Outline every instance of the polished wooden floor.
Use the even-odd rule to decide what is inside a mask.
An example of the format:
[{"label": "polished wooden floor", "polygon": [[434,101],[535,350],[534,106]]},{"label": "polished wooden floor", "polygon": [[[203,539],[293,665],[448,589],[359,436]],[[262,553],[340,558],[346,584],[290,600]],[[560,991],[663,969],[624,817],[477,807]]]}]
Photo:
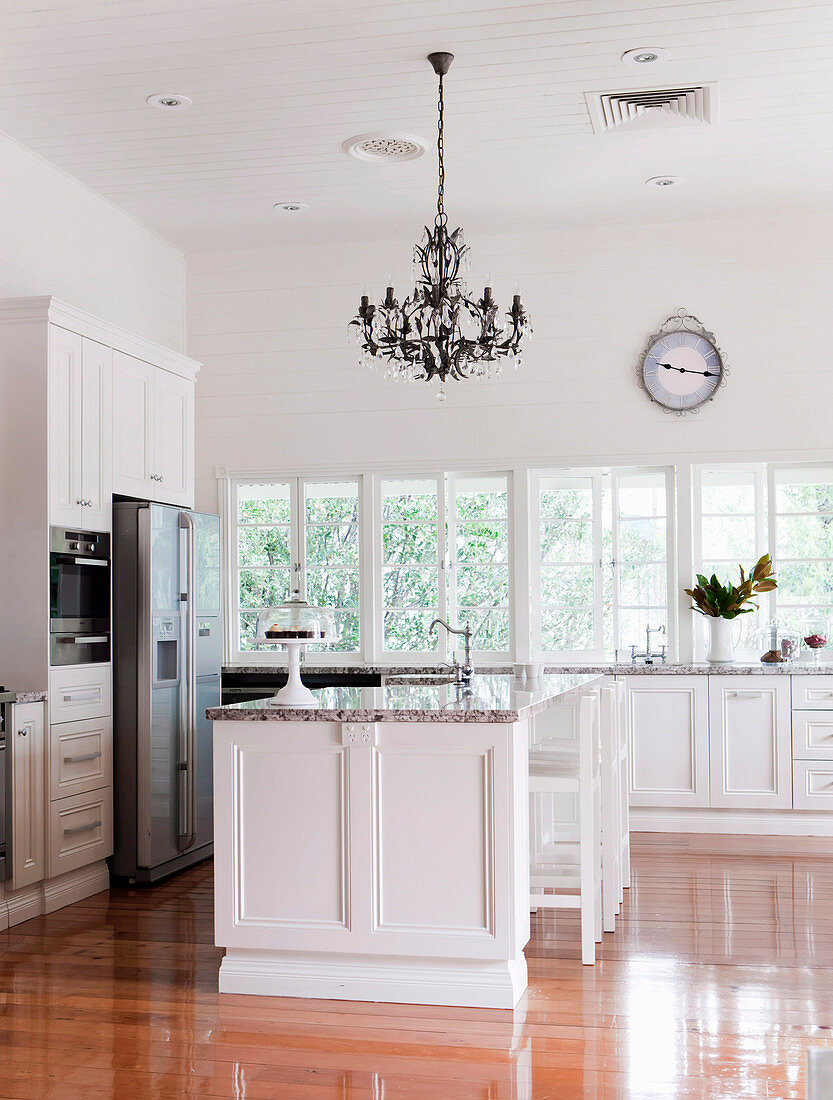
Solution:
[{"label": "polished wooden floor", "polygon": [[219,952],[213,945],[210,864],[154,888],[115,890],[0,934],[0,1098],[80,1100],[205,1096],[252,1100],[564,1100],[574,1097],[801,1098],[807,1047],[833,1045],[833,862],[831,841],[735,837],[666,838],[635,835],[633,883],[616,934],[606,937],[596,967],[581,967],[575,915],[543,913],[535,917],[529,949],[530,990],[515,1012],[220,996],[215,991]]}]

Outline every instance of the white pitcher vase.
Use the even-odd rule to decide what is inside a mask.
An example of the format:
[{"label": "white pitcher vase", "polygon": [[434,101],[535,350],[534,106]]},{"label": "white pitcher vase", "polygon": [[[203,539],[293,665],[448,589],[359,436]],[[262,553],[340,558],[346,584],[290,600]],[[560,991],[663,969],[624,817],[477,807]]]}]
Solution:
[{"label": "white pitcher vase", "polygon": [[734,620],[718,617],[708,616],[707,620],[709,628],[709,646],[706,658],[709,663],[716,664],[728,664],[734,662],[735,656],[733,645],[733,636]]}]

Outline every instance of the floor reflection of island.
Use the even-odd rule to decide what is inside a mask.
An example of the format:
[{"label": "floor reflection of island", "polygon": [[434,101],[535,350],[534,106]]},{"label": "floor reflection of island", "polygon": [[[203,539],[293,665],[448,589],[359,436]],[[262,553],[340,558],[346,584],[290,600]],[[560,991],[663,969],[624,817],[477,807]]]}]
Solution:
[{"label": "floor reflection of island", "polygon": [[380,688],[329,688],[316,691],[316,709],[276,708],[261,700],[208,711],[214,723],[215,826],[215,910],[217,943],[227,949],[219,974],[222,992],[512,1008],[526,989],[527,975],[523,949],[529,937],[527,754],[530,722],[553,707],[572,705],[598,678],[577,675],[545,678],[535,690],[519,690],[512,676],[478,676],[470,695],[453,684],[390,684]]}]

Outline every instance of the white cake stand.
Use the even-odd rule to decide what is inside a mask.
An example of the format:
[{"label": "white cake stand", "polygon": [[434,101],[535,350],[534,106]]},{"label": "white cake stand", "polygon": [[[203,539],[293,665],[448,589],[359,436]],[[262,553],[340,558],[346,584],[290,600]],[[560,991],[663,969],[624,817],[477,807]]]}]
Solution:
[{"label": "white cake stand", "polygon": [[303,683],[300,676],[300,656],[302,648],[313,642],[323,641],[327,639],[304,639],[286,638],[282,639],[256,638],[257,645],[284,646],[288,655],[288,681],[269,702],[269,705],[290,707],[316,708],[319,704],[315,696]]}]

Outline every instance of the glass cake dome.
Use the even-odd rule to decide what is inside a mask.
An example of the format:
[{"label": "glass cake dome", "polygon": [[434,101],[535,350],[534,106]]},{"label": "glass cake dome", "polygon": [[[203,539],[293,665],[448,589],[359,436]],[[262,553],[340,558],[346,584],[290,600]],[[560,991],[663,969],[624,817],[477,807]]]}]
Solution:
[{"label": "glass cake dome", "polygon": [[304,642],[337,642],[337,635],[334,612],[328,608],[312,607],[305,601],[299,598],[292,598],[284,604],[264,609],[258,615],[255,642],[260,644],[269,643]]}]

